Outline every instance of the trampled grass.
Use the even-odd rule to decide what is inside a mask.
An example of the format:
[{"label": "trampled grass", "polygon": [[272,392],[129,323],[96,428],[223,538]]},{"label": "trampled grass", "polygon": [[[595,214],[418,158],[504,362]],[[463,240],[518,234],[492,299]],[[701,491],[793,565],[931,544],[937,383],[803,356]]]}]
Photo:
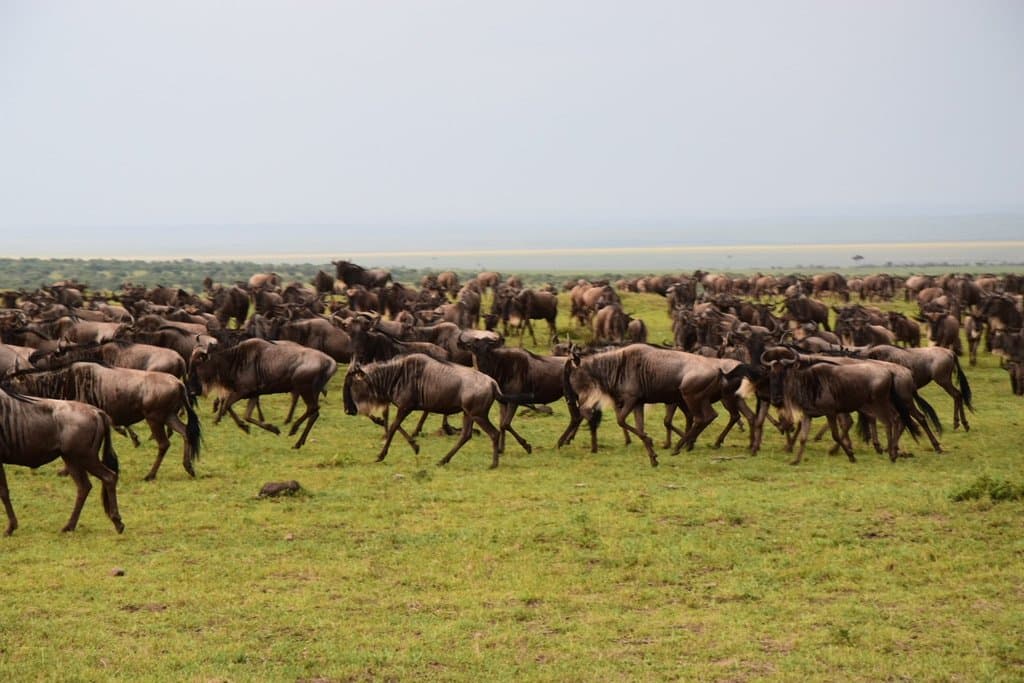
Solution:
[{"label": "trampled grass", "polygon": [[[1021,485],[1024,403],[1013,395],[996,359],[984,355],[977,368],[966,368],[977,398],[971,433],[945,431],[943,456],[906,440],[917,456],[893,463],[860,445],[856,465],[828,455],[826,442],[810,445],[804,464],[791,468],[775,434],[756,458],[746,457],[746,433],[734,432],[721,451],[708,447],[722,420],[713,424],[692,453],[661,457],[661,467],[651,469],[640,445],[625,447],[610,419],[600,428],[601,452],[590,455],[585,437],[558,451],[553,446],[566,421],[565,410],[520,416],[517,424],[536,449],[527,456],[510,440],[500,468],[490,472],[488,440],[476,436],[445,469],[433,466],[452,441],[430,433],[418,457],[398,439],[384,463],[372,462],[380,446],[380,428],[342,413],[339,371],[308,445],[291,451],[292,439],[205,422],[205,450],[193,481],[182,471],[178,439],[156,482],[142,482],[154,450],[148,442],[137,450],[117,436],[122,466],[119,495],[127,531],[119,537],[103,514],[95,487],[75,534],[59,534],[73,502],[73,486],[51,465],[36,471],[6,468],[21,526],[12,538],[0,539],[4,586],[0,612],[0,678],[7,680],[414,680],[754,680],[1020,680],[1024,675],[1024,512],[1021,501],[951,500],[983,477]],[[633,295],[626,306],[651,324],[654,342],[668,337],[663,299]],[[256,498],[265,481],[298,479],[305,493],[282,499]],[[923,392],[949,427],[952,402],[930,386]],[[653,407],[647,421],[661,439],[661,407]],[[283,417],[285,402],[265,400],[269,417]]]}]

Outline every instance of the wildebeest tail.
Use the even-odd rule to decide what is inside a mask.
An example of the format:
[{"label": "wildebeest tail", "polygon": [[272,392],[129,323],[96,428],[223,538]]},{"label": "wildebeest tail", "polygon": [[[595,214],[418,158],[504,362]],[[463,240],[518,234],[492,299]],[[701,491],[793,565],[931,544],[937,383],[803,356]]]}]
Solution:
[{"label": "wildebeest tail", "polygon": [[920,429],[912,417],[908,406],[899,395],[896,389],[896,381],[895,376],[891,376],[890,397],[892,403],[898,414],[900,419],[905,427],[916,441],[920,435]]},{"label": "wildebeest tail", "polygon": [[974,410],[972,403],[972,392],[966,376],[956,355],[953,356],[960,391],[962,395],[964,404],[973,412]]},{"label": "wildebeest tail", "polygon": [[860,440],[864,442],[868,442],[871,436],[870,431],[870,426],[864,412],[858,412],[857,429]]},{"label": "wildebeest tail", "polygon": [[103,448],[102,463],[108,468],[114,472],[119,474],[119,461],[113,446],[111,433],[112,429],[111,419],[104,413],[103,417],[104,429],[102,448]]},{"label": "wildebeest tail", "polygon": [[[199,418],[190,400],[185,400],[184,405],[186,413],[186,442],[188,446],[190,454],[190,461],[194,461],[198,459],[200,455],[201,435],[201,428]],[[186,396],[189,393],[186,389]]]},{"label": "wildebeest tail", "polygon": [[930,422],[938,433],[942,434],[942,427],[938,415],[932,406],[915,391],[914,394],[914,400],[917,406]]}]

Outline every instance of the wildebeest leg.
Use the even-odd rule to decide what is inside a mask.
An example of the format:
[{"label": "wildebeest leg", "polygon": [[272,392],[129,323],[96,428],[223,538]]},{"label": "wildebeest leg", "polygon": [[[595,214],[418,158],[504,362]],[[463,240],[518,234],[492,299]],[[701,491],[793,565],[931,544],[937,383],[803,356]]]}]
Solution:
[{"label": "wildebeest leg", "polygon": [[532,446],[510,425],[517,409],[516,405],[509,403],[501,405],[500,414],[499,445],[499,452],[504,452],[505,444],[505,432],[511,433],[516,440],[526,452],[528,454],[532,453]]},{"label": "wildebeest leg", "polygon": [[[665,418],[663,423],[666,429],[666,439],[663,448],[670,448],[672,443],[672,437],[673,433],[682,438],[692,425],[692,416],[685,404],[666,404]],[[673,421],[675,413],[677,409],[684,413],[685,421],[685,428],[681,430],[675,426]]]},{"label": "wildebeest leg", "polygon": [[886,424],[889,437],[888,450],[891,462],[895,462],[899,456],[899,450],[898,448],[899,440],[904,428],[897,415],[890,415]]},{"label": "wildebeest leg", "polygon": [[798,439],[797,452],[795,457],[790,464],[795,465],[799,464],[802,460],[803,455],[808,438],[811,426],[811,419],[808,415],[803,415],[801,421],[798,432]]},{"label": "wildebeest leg", "polygon": [[140,441],[136,433],[128,426],[114,426],[113,428],[117,433],[130,439],[134,448],[138,448],[140,445]]},{"label": "wildebeest leg", "polygon": [[569,404],[570,421],[567,427],[557,441],[556,447],[560,448],[572,441],[583,419],[579,409]]},{"label": "wildebeest leg", "polygon": [[936,377],[935,382],[942,388],[953,398],[954,404],[954,430],[958,429],[961,422],[962,421],[965,432],[970,429],[964,409],[963,395],[953,384],[951,375],[940,379]]},{"label": "wildebeest leg", "polygon": [[5,533],[6,536],[10,536],[18,526],[17,520],[10,498],[8,485],[4,469],[2,463],[0,463],[0,501],[2,501],[7,516],[8,524]]},{"label": "wildebeest leg", "polygon": [[[289,410],[283,424],[289,424],[293,418],[296,407],[300,396],[298,392],[292,392],[291,397],[291,402]],[[307,414],[308,412],[308,403],[307,405]],[[262,415],[260,415],[260,419],[262,420]]]},{"label": "wildebeest leg", "polygon": [[319,405],[319,392],[314,392],[312,396],[302,396],[303,400],[306,405],[306,410],[303,414],[293,425],[289,432],[290,436],[295,434],[302,423],[306,422],[305,427],[300,437],[293,447],[295,449],[300,449],[306,441],[307,437],[320,414]]},{"label": "wildebeest leg", "polygon": [[147,418],[147,423],[150,429],[153,439],[157,442],[158,448],[157,456],[150,470],[144,478],[145,481],[151,481],[155,479],[160,466],[170,445],[170,442],[167,437],[163,423]]},{"label": "wildebeest leg", "polygon": [[[472,436],[472,429],[474,420],[467,414],[463,414],[463,423],[461,433],[458,441],[453,447],[437,464],[441,466],[448,464],[454,455]],[[498,455],[495,455],[495,462]]]},{"label": "wildebeest leg", "polygon": [[252,401],[250,401],[246,409],[244,416],[244,420],[276,435],[280,434],[279,428],[274,425],[266,423],[262,419],[258,420],[252,417],[253,410],[259,404]]},{"label": "wildebeest leg", "polygon": [[909,411],[911,418],[917,422],[924,430],[935,453],[943,453],[942,448],[929,424],[925,415],[915,406],[912,403],[909,407]]},{"label": "wildebeest leg", "polygon": [[693,424],[676,446],[674,453],[678,453],[684,446],[688,452],[694,448],[697,437],[717,418],[717,414],[709,400],[695,397],[692,399],[684,399],[693,415]]},{"label": "wildebeest leg", "polygon": [[850,462],[857,462],[852,449],[848,443],[848,439],[846,435],[841,432],[838,415],[829,415],[827,418],[827,426],[831,431],[832,437],[836,444],[843,449],[847,455]]},{"label": "wildebeest leg", "polygon": [[250,433],[250,427],[242,421],[232,408],[233,404],[242,398],[237,394],[233,393],[228,396],[219,399],[219,404],[214,421],[214,425],[219,424],[222,418],[226,414],[230,414],[236,425],[246,433]]},{"label": "wildebeest leg", "polygon": [[458,432],[454,428],[450,426],[448,419],[448,415],[446,414],[442,416],[442,425],[440,429],[441,433],[447,436],[453,435]]},{"label": "wildebeest leg", "polygon": [[635,406],[629,401],[625,401],[622,405],[616,407],[616,418],[617,422],[624,432],[628,431],[634,433],[642,442],[648,454],[652,466],[658,466],[657,457],[653,448],[653,442],[644,432],[642,426],[642,404],[640,414],[641,423],[638,428],[628,425],[626,421],[629,414],[634,411]]},{"label": "wildebeest leg", "polygon": [[[490,437],[492,444],[492,463],[489,469],[494,469],[498,467],[499,461],[500,450],[498,446],[499,431],[492,425],[486,413],[474,419],[484,432]],[[513,430],[513,435],[519,438]]]},{"label": "wildebeest leg", "polygon": [[832,427],[830,418],[818,431],[813,438],[813,441],[817,442],[822,440],[825,434],[830,431],[831,427]]},{"label": "wildebeest leg", "polygon": [[72,464],[65,457],[66,468],[70,476],[75,483],[77,490],[75,503],[70,517],[67,523],[62,530],[64,532],[73,532],[77,525],[81,511],[87,498],[92,486],[85,471],[79,463]]},{"label": "wildebeest leg", "polygon": [[768,412],[770,407],[768,402],[757,398],[756,408],[750,432],[750,436],[749,449],[752,456],[756,456],[762,444],[764,424],[766,418],[769,417]]},{"label": "wildebeest leg", "polygon": [[730,414],[730,420],[717,439],[713,447],[717,449],[722,446],[726,437],[741,416],[747,421],[753,431],[754,414],[743,400],[735,400],[735,396],[728,398],[723,398],[722,402]]},{"label": "wildebeest leg", "polygon": [[376,458],[376,462],[382,462],[386,456],[395,433],[400,429],[401,423],[410,413],[410,409],[403,407],[397,407],[396,412],[395,419],[388,429],[382,449]]},{"label": "wildebeest leg", "polygon": [[[420,435],[423,427],[428,415],[428,411],[423,411],[419,419],[415,428],[411,433],[411,437],[414,438]],[[387,429],[387,425],[385,422],[385,432]]]},{"label": "wildebeest leg", "polygon": [[118,533],[123,533],[124,527],[119,512],[116,491],[116,487],[119,477],[118,473],[110,469],[99,460],[94,457],[89,457],[85,463],[85,469],[101,481],[102,489],[102,500],[104,509],[108,517],[112,522]]},{"label": "wildebeest leg", "polygon": [[[177,415],[171,415],[167,420],[168,433],[173,432],[179,434],[182,438],[184,443],[183,460],[183,466],[185,470],[190,476],[195,477],[195,473],[193,463],[195,456],[189,444],[188,431],[185,425]],[[156,473],[153,469],[153,476],[155,477]]]}]

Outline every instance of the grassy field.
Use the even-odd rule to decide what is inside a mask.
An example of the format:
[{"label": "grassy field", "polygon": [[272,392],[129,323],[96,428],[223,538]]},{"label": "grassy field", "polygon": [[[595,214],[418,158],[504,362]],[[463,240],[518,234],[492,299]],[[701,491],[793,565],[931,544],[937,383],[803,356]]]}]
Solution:
[{"label": "grassy field", "polygon": [[[425,436],[419,457],[397,439],[385,463],[372,462],[380,446],[380,428],[342,413],[339,372],[308,445],[296,453],[289,439],[205,422],[205,449],[194,481],[182,471],[178,438],[156,482],[141,481],[154,455],[150,442],[137,449],[116,436],[123,469],[118,493],[127,530],[119,537],[103,515],[96,486],[75,534],[59,534],[73,502],[73,486],[51,465],[36,471],[6,468],[21,528],[0,541],[4,586],[0,610],[0,680],[754,680],[1022,680],[1024,670],[1024,502],[980,498],[955,503],[952,497],[986,477],[1024,485],[1024,401],[1010,395],[1006,373],[987,355],[967,371],[976,396],[971,433],[945,431],[943,456],[905,440],[916,456],[893,464],[861,446],[857,465],[827,454],[827,443],[810,445],[803,465],[791,467],[775,434],[757,458],[745,457],[746,433],[735,432],[720,451],[708,446],[724,420],[712,424],[693,453],[664,457],[653,469],[638,443],[624,449],[621,434],[608,423],[601,428],[601,451],[590,455],[584,437],[560,451],[553,446],[566,421],[565,409],[519,417],[518,426],[536,448],[527,456],[511,441],[500,468],[489,472],[489,442],[478,436],[444,469],[433,466],[451,443],[447,437]],[[634,294],[625,305],[652,326],[652,341],[670,337],[662,299]],[[262,483],[298,479],[305,493],[286,499],[258,499]],[[951,426],[951,400],[930,386],[923,393]],[[284,416],[284,400],[266,400],[269,416]],[[647,423],[660,425],[662,408],[655,407]]]}]

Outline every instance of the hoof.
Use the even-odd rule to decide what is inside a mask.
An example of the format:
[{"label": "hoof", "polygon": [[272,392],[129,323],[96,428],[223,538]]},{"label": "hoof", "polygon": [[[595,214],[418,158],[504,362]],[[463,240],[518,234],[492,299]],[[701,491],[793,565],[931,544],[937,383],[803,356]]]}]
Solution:
[{"label": "hoof", "polygon": [[271,425],[267,427],[267,431],[268,431],[275,435],[280,435],[280,429],[275,426]]},{"label": "hoof", "polygon": [[114,523],[115,528],[118,534],[122,534],[124,532],[125,526],[120,519],[116,519]]},{"label": "hoof", "polygon": [[75,530],[75,526],[70,525],[66,525],[61,529],[62,533],[69,533],[74,531]]},{"label": "hoof", "polygon": [[524,445],[524,449],[527,454],[532,454],[533,450],[532,448],[529,444],[525,444],[527,445]]}]

